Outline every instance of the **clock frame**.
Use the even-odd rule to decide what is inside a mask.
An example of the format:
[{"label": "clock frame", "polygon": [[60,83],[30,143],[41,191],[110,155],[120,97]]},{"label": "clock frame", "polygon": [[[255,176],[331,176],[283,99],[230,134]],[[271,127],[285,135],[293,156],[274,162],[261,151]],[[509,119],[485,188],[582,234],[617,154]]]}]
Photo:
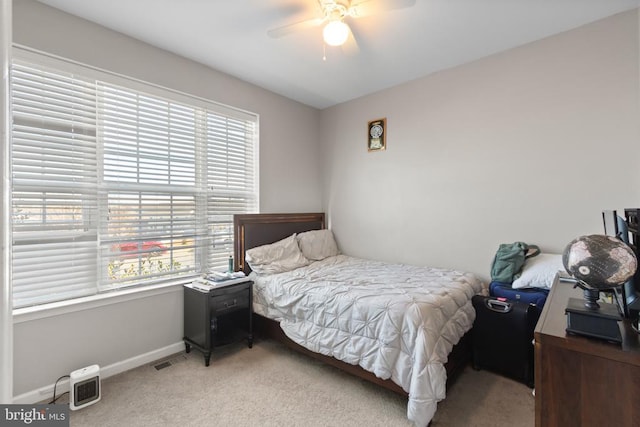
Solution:
[{"label": "clock frame", "polygon": [[382,118],[380,119],[376,119],[368,122],[367,133],[367,147],[369,152],[378,151],[382,151],[386,149],[386,118]]}]

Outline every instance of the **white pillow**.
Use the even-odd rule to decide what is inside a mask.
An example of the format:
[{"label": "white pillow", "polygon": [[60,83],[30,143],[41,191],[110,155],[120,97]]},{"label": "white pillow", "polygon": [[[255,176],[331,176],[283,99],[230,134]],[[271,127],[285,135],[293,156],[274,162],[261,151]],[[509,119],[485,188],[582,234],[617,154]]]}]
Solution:
[{"label": "white pillow", "polygon": [[330,256],[337,256],[339,253],[332,231],[328,229],[323,229],[321,230],[314,230],[298,234],[297,237],[298,243],[303,254],[307,259],[315,261],[324,259]]},{"label": "white pillow", "polygon": [[555,277],[559,270],[565,271],[562,261],[562,255],[556,254],[542,253],[532,258],[527,259],[523,268],[521,276],[512,282],[512,288],[518,289],[531,287],[547,289],[551,288]]},{"label": "white pillow", "polygon": [[295,233],[290,236],[275,243],[252,248],[246,251],[245,258],[252,270],[257,274],[274,274],[288,271],[308,265],[311,262],[303,255],[298,246]]}]

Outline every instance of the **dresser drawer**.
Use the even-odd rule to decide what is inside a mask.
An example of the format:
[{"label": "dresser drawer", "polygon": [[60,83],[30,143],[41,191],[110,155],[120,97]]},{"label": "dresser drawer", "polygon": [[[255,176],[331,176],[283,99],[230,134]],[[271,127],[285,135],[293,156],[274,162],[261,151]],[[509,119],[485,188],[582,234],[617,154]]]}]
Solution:
[{"label": "dresser drawer", "polygon": [[249,292],[245,290],[240,292],[224,295],[211,297],[210,302],[210,308],[212,315],[222,314],[227,311],[233,311],[235,310],[249,307]]}]

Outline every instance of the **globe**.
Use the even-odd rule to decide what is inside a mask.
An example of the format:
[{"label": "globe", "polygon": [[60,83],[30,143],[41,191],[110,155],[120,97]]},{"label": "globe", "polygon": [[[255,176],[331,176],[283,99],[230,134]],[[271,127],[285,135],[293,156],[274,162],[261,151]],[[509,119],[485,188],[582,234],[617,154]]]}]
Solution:
[{"label": "globe", "polygon": [[566,271],[576,279],[580,280],[593,289],[605,290],[617,287],[623,284],[636,273],[637,265],[637,259],[631,248],[618,238],[602,235],[588,235],[576,238],[567,245],[563,253],[562,260]]}]

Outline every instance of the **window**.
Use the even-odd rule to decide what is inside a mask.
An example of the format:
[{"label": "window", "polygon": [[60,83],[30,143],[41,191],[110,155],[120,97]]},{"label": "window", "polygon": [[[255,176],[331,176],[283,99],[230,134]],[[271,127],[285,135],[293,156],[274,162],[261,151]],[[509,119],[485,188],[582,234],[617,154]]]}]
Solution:
[{"label": "window", "polygon": [[177,280],[188,280],[208,269],[225,269],[233,248],[232,214],[257,212],[257,116],[200,99],[19,49],[14,56],[11,79],[13,116],[12,145],[13,286],[15,308],[75,298],[126,287],[148,285]]}]

